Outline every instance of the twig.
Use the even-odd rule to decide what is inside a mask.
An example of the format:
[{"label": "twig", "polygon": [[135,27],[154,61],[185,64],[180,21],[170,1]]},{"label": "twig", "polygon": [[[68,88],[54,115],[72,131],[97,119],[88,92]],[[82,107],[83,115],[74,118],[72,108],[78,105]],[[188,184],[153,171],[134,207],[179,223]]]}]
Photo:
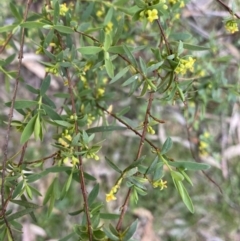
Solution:
[{"label": "twig", "polygon": [[[110,112],[106,109],[98,104],[96,104],[98,108],[104,111],[110,115],[121,123],[125,126],[130,130],[140,137],[142,138],[142,134],[137,131],[134,129],[124,121],[115,114],[111,112]],[[145,143],[146,142],[153,148],[158,152],[160,151],[160,148],[159,148],[152,143],[149,139],[145,138],[144,139]]]},{"label": "twig", "polygon": [[[147,131],[148,119],[148,118],[152,104],[153,98],[154,93],[152,91],[149,96],[149,98],[148,105],[146,110],[145,117],[143,125],[143,129],[140,141],[138,150],[135,161],[140,158],[142,151],[143,146]],[[116,226],[116,230],[120,231],[122,224],[123,219],[125,214],[127,210],[127,208],[131,193],[131,189],[130,187],[125,198],[123,205],[121,209],[121,212],[120,217]]]},{"label": "twig", "polygon": [[13,35],[14,34],[10,33],[7,38],[3,45],[1,46],[0,51],[0,55],[4,50],[5,48],[11,39]]},{"label": "twig", "polygon": [[41,159],[36,160],[31,162],[23,162],[26,164],[32,164],[41,162],[45,162],[44,161],[54,157],[59,153],[57,152],[54,153],[48,156]]},{"label": "twig", "polygon": [[239,19],[240,19],[240,16],[232,11],[232,9],[228,7],[225,3],[220,0],[215,0],[220,4],[231,14],[235,16]]},{"label": "twig", "polygon": [[172,54],[172,51],[169,45],[168,41],[166,37],[163,29],[159,20],[158,18],[157,23],[158,24],[161,35],[163,37],[167,50],[167,51],[169,55]]},{"label": "twig", "polygon": [[[19,84],[21,68],[23,56],[24,35],[24,27],[22,30],[20,44],[19,57],[18,55],[19,60],[18,65],[17,74],[16,78],[15,83],[11,105],[9,112],[8,119],[7,132],[6,130],[5,142],[3,148],[3,156],[2,171],[2,175],[1,196],[1,202],[3,210],[2,211],[2,215],[5,223],[9,231],[11,237],[13,241],[14,241],[14,239],[13,234],[5,215],[6,209],[5,201],[4,198],[5,198],[4,187],[6,172],[6,165],[8,158],[8,148],[10,131],[13,114],[14,104],[15,102],[18,89],[18,84]],[[24,15],[23,21],[25,22],[27,18],[28,13],[32,0],[28,0]]]}]

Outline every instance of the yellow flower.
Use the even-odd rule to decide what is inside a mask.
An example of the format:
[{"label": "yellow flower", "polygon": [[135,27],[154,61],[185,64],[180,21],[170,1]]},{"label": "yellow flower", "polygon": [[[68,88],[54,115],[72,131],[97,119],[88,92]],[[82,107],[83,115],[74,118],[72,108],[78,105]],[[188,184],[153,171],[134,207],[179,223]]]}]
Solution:
[{"label": "yellow flower", "polygon": [[106,201],[109,202],[113,200],[114,200],[118,199],[115,197],[113,192],[112,191],[108,194],[106,194]]},{"label": "yellow flower", "polygon": [[234,33],[239,31],[237,22],[235,21],[237,20],[232,19],[230,20],[229,20],[225,23],[225,27],[227,31],[233,34]]},{"label": "yellow flower", "polygon": [[182,75],[186,74],[186,73],[188,70],[192,72],[193,72],[193,66],[196,60],[197,59],[193,59],[192,57],[189,57],[188,60],[184,59],[180,59],[179,62],[178,66],[175,68],[175,72],[178,74],[184,74]]},{"label": "yellow flower", "polygon": [[104,13],[102,10],[98,10],[96,13],[96,15],[97,17],[101,17]]},{"label": "yellow flower", "polygon": [[162,179],[154,182],[153,183],[153,187],[155,188],[160,187],[160,190],[163,190],[164,188],[168,188],[167,187],[166,183],[167,185],[167,181],[163,181]]},{"label": "yellow flower", "polygon": [[60,4],[60,14],[61,16],[65,16],[67,11],[70,9],[66,6],[66,3],[62,4]]},{"label": "yellow flower", "polygon": [[108,35],[112,30],[113,24],[112,22],[108,22],[108,23],[105,27],[105,31]]},{"label": "yellow flower", "polygon": [[182,8],[185,6],[185,5],[184,1],[178,0],[169,0],[169,3],[173,5],[178,4],[176,3],[180,3],[179,7]]},{"label": "yellow flower", "polygon": [[101,88],[100,87],[97,91],[97,97],[102,97],[104,95],[105,91],[105,89]]},{"label": "yellow flower", "polygon": [[158,19],[158,13],[157,9],[152,9],[154,10],[147,10],[147,13],[148,17],[147,18],[150,23],[151,23],[155,20]]}]

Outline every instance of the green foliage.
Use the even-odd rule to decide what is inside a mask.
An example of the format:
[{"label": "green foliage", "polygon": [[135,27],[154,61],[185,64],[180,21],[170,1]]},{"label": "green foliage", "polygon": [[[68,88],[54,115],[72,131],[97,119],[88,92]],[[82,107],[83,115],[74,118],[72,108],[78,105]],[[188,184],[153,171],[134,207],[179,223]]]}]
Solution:
[{"label": "green foliage", "polygon": [[[217,53],[217,45],[213,37],[206,45],[202,39],[187,31],[182,31],[180,14],[186,3],[182,1],[141,0],[129,1],[78,1],[67,4],[57,0],[45,3],[34,3],[41,5],[40,12],[29,10],[30,4],[20,6],[13,1],[9,3],[10,16],[14,19],[8,26],[5,21],[0,28],[3,57],[0,61],[0,71],[5,82],[6,93],[12,89],[5,105],[9,112],[8,119],[5,118],[6,136],[1,163],[1,191],[0,240],[16,240],[22,228],[21,219],[31,217],[30,222],[48,226],[48,222],[58,227],[60,221],[56,217],[57,209],[66,211],[74,221],[69,228],[62,227],[65,232],[48,233],[49,238],[56,238],[62,241],[69,240],[96,240],[133,241],[140,219],[125,224],[127,208],[137,205],[142,200],[149,200],[153,187],[155,195],[167,196],[168,192],[177,193],[188,211],[193,214],[197,208],[193,206],[192,194],[197,188],[190,171],[202,171],[210,181],[218,185],[205,173],[212,169],[208,163],[202,163],[203,157],[211,152],[209,145],[211,139],[207,131],[203,132],[200,120],[204,120],[205,114],[212,105],[218,104],[218,113],[224,104],[220,102],[224,97],[234,105],[239,95],[239,87],[232,80],[228,81],[224,74],[231,59]],[[172,105],[178,106],[179,110],[184,113],[188,140],[192,141],[190,130],[197,134],[198,143],[190,143],[191,158],[184,147],[184,154],[180,154],[173,138],[167,137],[159,141],[160,135],[156,135],[165,121],[159,119],[159,106],[168,106],[171,112]],[[45,73],[39,84],[34,84],[20,71],[23,64],[22,59],[25,53],[25,44],[29,52],[40,55],[39,65],[45,68]],[[138,138],[130,148],[125,140],[120,162],[115,160],[113,153],[117,153],[118,143],[130,133]],[[115,179],[105,183],[95,173],[101,169],[100,164],[110,169]],[[227,31],[233,33],[237,31],[237,16],[227,7],[232,17],[224,22]],[[115,213],[108,202],[121,199],[119,212]],[[172,119],[166,127],[170,137],[175,127]],[[9,144],[12,136],[16,136],[16,149],[12,150]],[[17,38],[20,44],[17,68],[16,64]],[[46,183],[44,190],[40,189],[39,183]],[[127,194],[123,199],[119,198],[122,192]],[[170,196],[164,202],[171,204]],[[94,165],[94,172],[91,171],[90,165]]]}]

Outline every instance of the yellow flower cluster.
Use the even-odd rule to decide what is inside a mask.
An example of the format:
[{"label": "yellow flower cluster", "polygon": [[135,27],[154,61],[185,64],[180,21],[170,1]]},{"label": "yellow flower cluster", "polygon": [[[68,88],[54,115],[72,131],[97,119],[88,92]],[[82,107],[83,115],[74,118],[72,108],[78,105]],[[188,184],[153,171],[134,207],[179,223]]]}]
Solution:
[{"label": "yellow flower cluster", "polygon": [[239,31],[237,22],[235,21],[237,20],[232,19],[227,21],[226,20],[225,26],[226,30],[232,34]]},{"label": "yellow flower cluster", "polygon": [[205,132],[200,136],[199,149],[201,156],[207,156],[209,151],[209,146],[208,141],[209,143],[210,134],[209,132]]},{"label": "yellow flower cluster", "polygon": [[120,187],[121,181],[122,183],[122,179],[123,178],[119,179],[116,185],[112,188],[108,194],[106,194],[106,201],[109,202],[113,200],[116,200],[117,198],[116,199],[115,195]]},{"label": "yellow flower cluster", "polygon": [[[79,163],[79,159],[74,156],[71,157],[71,162],[73,166],[77,166],[75,165]],[[63,159],[63,163],[67,164],[69,161],[69,157],[66,157]]]},{"label": "yellow flower cluster", "polygon": [[167,185],[167,181],[163,181],[162,179],[159,180],[152,183],[153,187],[155,188],[159,187],[161,191],[162,190],[165,188],[167,188],[167,187],[166,183]]},{"label": "yellow flower cluster", "polygon": [[112,31],[113,25],[113,23],[112,22],[108,22],[108,23],[105,27],[104,29],[106,34],[108,34]]},{"label": "yellow flower cluster", "polygon": [[150,23],[154,22],[153,21],[158,19],[158,13],[157,9],[153,9],[151,10],[147,10],[147,18]]},{"label": "yellow flower cluster", "polygon": [[103,96],[105,92],[105,89],[103,88],[98,88],[96,97],[98,98]]},{"label": "yellow flower cluster", "polygon": [[99,156],[97,155],[95,154],[97,153],[90,153],[86,154],[87,159],[88,158],[92,158],[96,160],[96,161],[99,160]]},{"label": "yellow flower cluster", "polygon": [[62,146],[66,147],[66,148],[70,146],[70,144],[65,140],[68,139],[66,140],[72,141],[72,136],[68,133],[68,129],[67,131],[66,129],[64,133],[62,133],[62,137],[59,138],[58,141]]},{"label": "yellow flower cluster", "polygon": [[148,125],[147,128],[147,132],[153,135],[155,134],[155,130],[151,127],[153,126]]},{"label": "yellow flower cluster", "polygon": [[176,3],[180,3],[179,7],[182,8],[186,5],[185,4],[184,1],[180,0],[169,0],[169,3],[173,5],[178,4]]},{"label": "yellow flower cluster", "polygon": [[191,58],[193,57],[188,57],[188,59],[180,59],[178,65],[175,69],[175,72],[178,74],[184,74],[182,75],[186,74],[186,73],[188,70],[192,72],[193,72],[193,66],[196,60],[196,59]]},{"label": "yellow flower cluster", "polygon": [[60,4],[60,14],[61,16],[65,16],[66,15],[66,11],[67,13],[69,9],[66,5],[66,3],[62,3],[64,4]]}]

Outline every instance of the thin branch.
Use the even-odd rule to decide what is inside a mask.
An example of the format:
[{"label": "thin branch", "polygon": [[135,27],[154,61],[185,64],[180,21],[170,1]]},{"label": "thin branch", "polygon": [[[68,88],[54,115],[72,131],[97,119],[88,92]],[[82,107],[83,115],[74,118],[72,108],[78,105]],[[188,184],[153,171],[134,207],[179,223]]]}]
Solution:
[{"label": "thin branch", "polygon": [[11,39],[13,35],[14,34],[10,33],[7,38],[3,45],[1,46],[0,51],[0,55],[2,53]]},{"label": "thin branch", "polygon": [[[148,118],[152,104],[154,94],[152,91],[149,95],[149,99],[148,104],[145,115],[145,117],[143,125],[143,129],[140,141],[138,150],[135,161],[140,158],[142,151],[142,150],[146,135],[147,132]],[[127,210],[128,205],[130,198],[131,193],[131,189],[130,187],[125,198],[123,205],[121,209],[120,217],[116,226],[116,230],[120,231],[120,230],[122,226],[122,222],[125,214]]]},{"label": "thin branch", "polygon": [[26,164],[32,164],[36,163],[43,162],[51,158],[53,158],[58,155],[58,152],[56,152],[48,156],[41,159],[36,160],[31,162],[23,162]]},{"label": "thin branch", "polygon": [[169,55],[172,54],[172,51],[170,47],[167,39],[163,29],[159,20],[158,18],[157,23],[158,24],[161,35],[163,37],[167,50],[167,51]]},{"label": "thin branch", "polygon": [[[2,171],[2,175],[1,196],[1,202],[3,210],[2,211],[3,218],[6,225],[9,231],[12,240],[14,240],[13,234],[5,215],[6,210],[5,199],[4,187],[6,172],[6,166],[8,158],[8,148],[10,131],[13,114],[14,104],[16,99],[20,77],[21,68],[23,56],[24,35],[25,31],[24,32],[24,28],[22,28],[21,38],[20,40],[20,44],[19,57],[18,55],[19,60],[18,65],[17,74],[16,78],[15,83],[11,105],[9,112],[8,119],[7,132],[6,130],[5,142],[3,148],[3,156]],[[23,21],[25,22],[27,18],[28,13],[32,0],[28,0],[24,15]]]},{"label": "thin branch", "polygon": [[225,3],[220,0],[216,0],[219,4],[223,6],[229,13],[235,16],[239,19],[240,19],[240,16],[232,11],[232,9],[228,7]]},{"label": "thin branch", "polygon": [[[98,108],[104,111],[117,120],[125,126],[130,130],[140,137],[141,138],[142,138],[142,134],[137,131],[134,129],[124,121],[115,114],[111,112],[110,112],[106,109],[98,104],[96,104]],[[159,152],[160,150],[159,148],[152,143],[149,139],[145,138],[144,137],[144,141],[148,143],[154,150],[155,148],[155,151]]]}]

